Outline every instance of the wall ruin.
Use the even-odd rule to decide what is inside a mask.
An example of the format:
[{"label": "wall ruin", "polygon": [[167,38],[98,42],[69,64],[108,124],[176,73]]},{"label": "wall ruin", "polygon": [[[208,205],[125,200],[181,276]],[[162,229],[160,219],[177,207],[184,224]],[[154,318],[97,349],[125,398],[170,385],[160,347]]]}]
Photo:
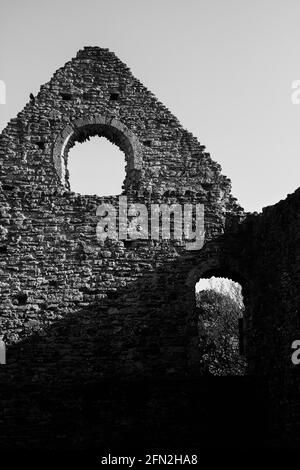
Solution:
[{"label": "wall ruin", "polygon": [[[7,346],[7,363],[0,371],[2,383],[8,386],[14,381],[23,386],[30,384],[68,386],[76,384],[96,384],[105,379],[190,379],[198,376],[197,321],[195,310],[194,287],[200,276],[222,274],[242,283],[247,311],[245,323],[250,375],[265,377],[274,417],[274,429],[292,433],[298,418],[296,391],[298,380],[296,371],[290,359],[290,345],[299,329],[299,191],[259,215],[245,214],[231,193],[230,180],[221,174],[221,169],[192,134],[184,130],[176,118],[133,76],[128,68],[110,51],[96,47],[86,47],[54,74],[52,78],[3,131],[0,138],[0,223],[1,303],[0,329]],[[123,151],[126,159],[126,174],[122,195],[127,197],[128,203],[159,204],[181,203],[205,204],[205,246],[200,250],[188,250],[186,243],[173,240],[97,240],[97,206],[105,202],[117,207],[119,195],[108,197],[79,195],[70,190],[68,178],[68,151],[74,144],[94,135],[104,136]]]}]

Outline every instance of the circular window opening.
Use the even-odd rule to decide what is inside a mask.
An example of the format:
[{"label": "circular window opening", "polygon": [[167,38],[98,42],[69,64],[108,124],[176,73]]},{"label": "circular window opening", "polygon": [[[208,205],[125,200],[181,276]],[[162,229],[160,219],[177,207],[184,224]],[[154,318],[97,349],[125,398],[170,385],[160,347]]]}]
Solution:
[{"label": "circular window opening", "polygon": [[105,196],[118,195],[122,193],[122,189],[126,175],[125,169],[126,165],[125,156],[124,152],[117,146],[104,137],[95,136],[90,138],[82,143],[78,142],[69,150],[68,154],[66,179],[71,190],[77,193],[88,195],[98,195]]}]

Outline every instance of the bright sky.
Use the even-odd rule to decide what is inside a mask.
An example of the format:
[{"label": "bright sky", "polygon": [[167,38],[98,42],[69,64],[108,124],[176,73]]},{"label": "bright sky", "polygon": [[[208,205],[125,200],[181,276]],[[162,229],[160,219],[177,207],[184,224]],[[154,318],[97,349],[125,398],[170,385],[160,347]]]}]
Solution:
[{"label": "bright sky", "polygon": [[228,295],[240,303],[244,302],[243,301],[242,291],[242,287],[239,283],[235,282],[228,278],[214,277],[214,276],[209,279],[201,279],[196,283],[195,287],[195,291],[198,292],[209,289],[214,290],[220,293]]},{"label": "bright sky", "polygon": [[109,48],[132,69],[133,73],[179,118],[183,126],[193,133],[223,167],[223,173],[232,178],[233,192],[247,211],[260,210],[264,206],[276,203],[299,186],[300,162],[300,106],[291,103],[292,81],[300,79],[300,0],[105,0],[1,0],[0,11],[1,24],[0,35],[0,80],[5,82],[7,91],[6,104],[0,104],[0,130],[25,106],[31,92],[36,95],[41,84],[47,82],[55,71],[86,45],[96,45]]},{"label": "bright sky", "polygon": [[[83,194],[101,194],[102,196],[117,195],[121,194],[122,190],[122,186],[126,176],[125,169],[125,154],[115,145],[114,145],[105,138],[96,136],[83,143],[79,143],[70,149],[68,156],[69,181],[71,190]],[[99,171],[93,171],[96,166],[99,166]],[[81,165],[84,158],[85,164]],[[105,165],[105,171],[102,170]]]}]

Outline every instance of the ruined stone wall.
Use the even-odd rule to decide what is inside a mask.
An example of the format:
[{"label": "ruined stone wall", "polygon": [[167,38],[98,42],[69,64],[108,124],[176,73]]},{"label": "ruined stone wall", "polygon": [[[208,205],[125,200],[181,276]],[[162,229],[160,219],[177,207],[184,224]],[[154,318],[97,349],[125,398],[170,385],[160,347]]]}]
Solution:
[{"label": "ruined stone wall", "polygon": [[277,204],[267,208],[258,216],[252,216],[247,226],[247,242],[244,247],[245,252],[240,259],[240,264],[249,280],[251,293],[251,308],[248,315],[246,327],[248,342],[248,352],[252,373],[266,377],[269,384],[271,411],[271,421],[278,432],[289,433],[289,438],[299,446],[300,439],[299,432],[300,413],[299,398],[299,368],[292,363],[292,344],[294,340],[300,338],[300,318],[299,314],[300,302],[300,242],[300,189]]},{"label": "ruined stone wall", "polygon": [[103,200],[117,206],[118,196],[101,197],[101,187],[97,196],[86,196],[74,193],[69,189],[68,170],[68,151],[74,144],[94,135],[105,136],[125,153],[126,171],[123,194],[136,203],[203,203],[205,207],[205,227],[207,241],[223,232],[227,214],[240,214],[241,210],[230,193],[230,181],[220,173],[220,167],[190,133],[183,129],[177,119],[132,75],[127,66],[108,50],[90,47],[78,52],[77,56],[56,72],[50,82],[42,86],[38,94],[3,131],[0,142],[1,184],[1,331],[8,346],[8,368],[21,368],[23,375],[41,380],[49,375],[87,380],[105,375],[144,374],[187,373],[189,347],[185,334],[190,313],[185,308],[178,312],[170,307],[170,301],[182,274],[173,270],[173,264],[185,251],[184,243],[164,241],[98,241],[96,236],[97,208]]},{"label": "ruined stone wall", "polygon": [[[227,276],[241,283],[246,307],[244,322],[245,344],[249,375],[262,378],[268,390],[267,402],[270,428],[278,436],[285,436],[286,441],[299,447],[300,438],[299,433],[300,412],[299,399],[299,366],[292,363],[292,342],[300,338],[300,294],[299,290],[300,282],[300,245],[299,241],[300,227],[300,189],[275,205],[263,209],[261,214],[249,214],[243,222],[228,230],[217,240],[211,242],[212,262],[206,264],[200,261],[195,270],[202,270],[205,275],[214,273]],[[202,257],[208,250],[208,246],[203,250]]]},{"label": "ruined stone wall", "polygon": [[[292,342],[299,332],[299,191],[259,215],[245,215],[230,193],[230,181],[220,173],[220,166],[212,161],[205,149],[151,93],[140,83],[114,54],[105,49],[90,47],[78,52],[77,56],[56,72],[50,82],[42,86],[40,92],[8,125],[0,137],[0,287],[0,330],[7,345],[7,366],[0,368],[1,382],[9,387],[22,384],[55,385],[99,383],[102,379],[174,377],[193,377],[198,374],[198,343],[194,288],[201,276],[221,275],[238,281],[242,284],[246,308],[245,322],[246,346],[250,375],[265,377],[269,392],[270,411],[275,427],[292,431],[300,421],[297,372],[290,359]],[[68,153],[72,146],[94,135],[104,136],[123,150],[126,163],[126,175],[122,194],[128,198],[128,203],[145,203],[149,209],[151,203],[203,203],[205,210],[205,246],[200,250],[189,250],[185,241],[128,239],[99,241],[96,236],[97,208],[104,201],[117,207],[119,194],[101,198],[101,187],[97,196],[87,196],[73,193],[69,186]],[[8,391],[1,399],[7,411],[7,422],[12,423],[11,436],[15,433],[13,410],[18,409]],[[35,418],[33,405],[26,426],[43,425],[48,422],[46,416]],[[147,404],[149,415],[153,416],[152,399]],[[24,401],[17,415],[26,413]],[[125,394],[122,399],[125,403],[129,396]]]}]

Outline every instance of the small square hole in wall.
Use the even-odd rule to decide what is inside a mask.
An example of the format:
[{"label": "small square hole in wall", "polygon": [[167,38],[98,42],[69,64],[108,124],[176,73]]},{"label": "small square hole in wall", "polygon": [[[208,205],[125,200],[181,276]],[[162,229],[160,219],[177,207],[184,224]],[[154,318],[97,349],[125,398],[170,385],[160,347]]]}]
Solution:
[{"label": "small square hole in wall", "polygon": [[21,305],[26,305],[28,298],[28,297],[27,293],[19,293],[16,298],[17,298],[18,304]]},{"label": "small square hole in wall", "polygon": [[15,187],[12,185],[7,184],[3,184],[2,187],[3,190],[6,191],[12,191]]},{"label": "small square hole in wall", "polygon": [[151,147],[152,143],[152,141],[150,140],[147,140],[143,141],[143,144],[148,147]]},{"label": "small square hole in wall", "polygon": [[92,93],[86,92],[82,95],[83,100],[89,100],[93,98],[93,97]]},{"label": "small square hole in wall", "polygon": [[110,94],[110,101],[117,101],[119,98],[119,94],[120,93],[114,92]]},{"label": "small square hole in wall", "polygon": [[126,239],[128,240],[123,240],[124,246],[126,248],[133,248],[135,244],[134,245],[134,240],[132,239]]},{"label": "small square hole in wall", "polygon": [[38,149],[44,150],[45,148],[45,142],[37,142],[36,145],[40,148]]},{"label": "small square hole in wall", "polygon": [[62,93],[64,92],[60,93],[62,99],[68,101],[72,99],[72,97],[71,93]]}]

